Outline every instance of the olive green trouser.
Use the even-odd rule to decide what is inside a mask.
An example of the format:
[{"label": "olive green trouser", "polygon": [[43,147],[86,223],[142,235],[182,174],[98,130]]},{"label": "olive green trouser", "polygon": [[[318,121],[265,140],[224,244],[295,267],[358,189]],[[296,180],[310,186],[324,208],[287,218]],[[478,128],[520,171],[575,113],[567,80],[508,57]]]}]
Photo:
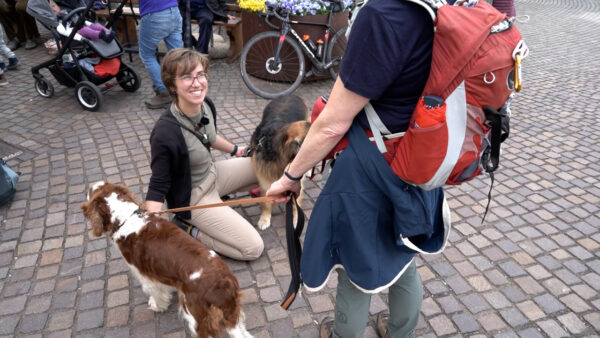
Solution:
[{"label": "olive green trouser", "polygon": [[[402,275],[389,289],[388,301],[390,312],[388,323],[388,331],[391,338],[404,337],[411,337],[417,324],[423,296],[422,283],[413,260]],[[368,319],[371,294],[365,293],[354,286],[343,269],[338,269],[338,283],[335,308],[335,319],[333,337],[340,338],[362,338]]]}]

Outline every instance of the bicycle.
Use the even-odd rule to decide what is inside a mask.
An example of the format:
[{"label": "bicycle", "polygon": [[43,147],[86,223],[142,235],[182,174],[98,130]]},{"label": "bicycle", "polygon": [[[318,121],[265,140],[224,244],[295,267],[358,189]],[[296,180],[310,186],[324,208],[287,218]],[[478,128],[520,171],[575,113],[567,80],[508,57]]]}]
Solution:
[{"label": "bicycle", "polygon": [[[344,7],[341,2],[332,1],[328,17],[327,24],[290,20],[290,11],[276,6],[269,6],[261,16],[265,16],[265,22],[271,27],[279,31],[270,31],[259,33],[248,41],[243,48],[240,61],[241,74],[244,82],[253,93],[267,99],[271,99],[292,93],[300,86],[302,80],[314,74],[320,74],[328,70],[330,76],[335,80],[337,77],[342,57],[347,41],[345,34],[348,27],[344,27],[336,31],[331,24],[335,6]],[[312,25],[325,27],[321,56],[317,54],[317,50],[313,51],[290,24]],[[304,53],[312,63],[312,70],[306,73]],[[282,23],[281,28],[269,21],[269,16],[274,16]]]}]

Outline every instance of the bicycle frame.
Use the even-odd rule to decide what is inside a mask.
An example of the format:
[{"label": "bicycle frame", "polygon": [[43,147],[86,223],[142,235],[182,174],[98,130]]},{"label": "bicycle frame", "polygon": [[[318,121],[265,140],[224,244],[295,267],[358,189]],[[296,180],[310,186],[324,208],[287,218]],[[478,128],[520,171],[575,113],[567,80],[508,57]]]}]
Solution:
[{"label": "bicycle frame", "polygon": [[[280,31],[281,33],[278,45],[275,52],[274,59],[275,61],[274,66],[279,64],[280,61],[279,56],[284,40],[289,32],[293,38],[299,45],[304,52],[308,57],[314,67],[316,67],[319,72],[326,70],[334,66],[336,66],[334,61],[330,60],[326,63],[323,60],[327,50],[330,41],[329,40],[332,29],[331,23],[333,15],[333,11],[328,12],[328,17],[327,24],[302,21],[290,20],[288,12],[285,18],[277,14],[275,9],[273,13],[282,23]],[[291,24],[296,24],[317,26],[321,26],[325,27],[325,31],[323,47],[323,52],[322,60],[319,60],[315,54],[301,38],[297,32],[291,27]],[[271,27],[280,28],[269,22],[269,14],[267,13],[265,20]],[[305,77],[310,76],[312,72],[306,72]]]}]

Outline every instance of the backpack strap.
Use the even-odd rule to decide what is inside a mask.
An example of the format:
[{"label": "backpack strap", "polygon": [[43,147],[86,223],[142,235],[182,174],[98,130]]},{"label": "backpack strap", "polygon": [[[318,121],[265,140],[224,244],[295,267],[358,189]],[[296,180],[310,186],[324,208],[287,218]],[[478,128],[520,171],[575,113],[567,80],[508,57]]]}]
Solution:
[{"label": "backpack strap", "polygon": [[437,10],[441,7],[447,4],[446,0],[405,0],[419,5],[423,7],[429,14],[432,18],[433,21],[435,21],[437,17]]}]

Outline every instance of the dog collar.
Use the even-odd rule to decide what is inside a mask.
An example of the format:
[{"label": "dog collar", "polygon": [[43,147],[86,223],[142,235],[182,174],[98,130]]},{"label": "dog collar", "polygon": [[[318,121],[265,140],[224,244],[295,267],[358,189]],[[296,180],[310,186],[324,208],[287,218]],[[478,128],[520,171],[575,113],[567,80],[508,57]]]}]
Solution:
[{"label": "dog collar", "polygon": [[122,222],[118,225],[118,228],[121,228],[132,216],[136,215],[140,216],[144,214],[144,212],[139,208],[138,208],[128,217]]}]

